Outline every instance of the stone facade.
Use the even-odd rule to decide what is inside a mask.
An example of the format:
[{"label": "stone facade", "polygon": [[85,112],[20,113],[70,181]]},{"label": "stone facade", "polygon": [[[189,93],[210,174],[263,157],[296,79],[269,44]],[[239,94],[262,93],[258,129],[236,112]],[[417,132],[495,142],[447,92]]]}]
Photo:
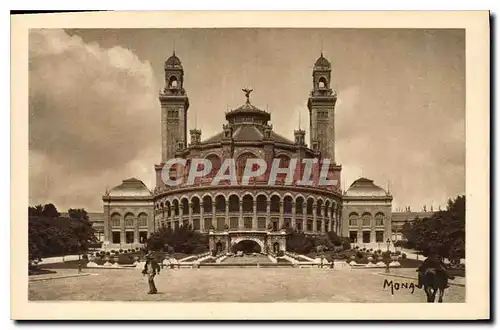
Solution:
[{"label": "stone facade", "polygon": [[[178,57],[174,54],[165,63],[165,88],[160,92],[162,143],[162,163],[155,165],[156,184],[152,193],[142,182],[131,178],[104,195],[105,240],[115,244],[140,244],[146,235],[163,226],[171,228],[190,226],[196,230],[209,235],[210,249],[230,251],[231,247],[243,240],[255,241],[264,252],[286,250],[286,229],[293,229],[313,235],[320,235],[332,231],[348,237],[352,228],[346,219],[349,213],[383,212],[385,219],[383,227],[370,223],[370,239],[379,229],[384,231],[384,239],[390,231],[390,198],[377,198],[369,200],[378,202],[368,211],[368,204],[361,199],[342,193],[339,183],[342,167],[335,163],[335,133],[334,117],[336,94],[330,87],[331,64],[321,55],[313,66],[313,88],[307,101],[310,117],[310,147],[305,144],[305,131],[299,129],[294,131],[294,142],[274,132],[270,122],[271,114],[253,105],[250,100],[250,90],[245,89],[246,101],[243,105],[226,113],[221,132],[203,141],[201,129],[190,130],[190,143],[187,145],[187,115],[189,100],[184,87],[184,70]],[[211,184],[222,163],[228,158],[235,159],[238,180],[240,184],[246,159],[257,158],[265,160],[269,169],[274,159],[279,158],[281,168],[286,168],[293,158],[300,164],[304,158],[316,158],[320,168],[324,159],[329,159],[328,180],[337,179],[337,185],[326,186],[312,185],[284,185],[284,176],[280,176],[272,186],[268,184],[267,178],[253,178],[245,185],[231,185],[226,182],[221,182],[215,186]],[[212,173],[191,183],[187,183],[187,169],[190,161],[196,158],[208,159],[212,165]],[[177,165],[164,172],[164,164],[171,158],[181,158],[186,160],[186,166]],[[164,174],[173,180],[182,179],[183,183],[177,186],[165,185]],[[365,227],[357,226],[357,236],[362,238]],[[319,176],[319,169],[312,175]]]},{"label": "stone facade", "polygon": [[381,248],[387,245],[387,239],[391,240],[392,198],[390,194],[380,187],[375,185],[372,180],[364,178],[360,178],[353,183],[343,196],[343,202],[342,217],[343,227],[342,236],[350,238],[352,243],[361,247],[372,248]]}]

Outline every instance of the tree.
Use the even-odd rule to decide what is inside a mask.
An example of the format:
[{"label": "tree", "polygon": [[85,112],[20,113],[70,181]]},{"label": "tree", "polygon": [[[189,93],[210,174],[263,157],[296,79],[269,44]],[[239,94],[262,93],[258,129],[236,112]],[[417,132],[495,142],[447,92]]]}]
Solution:
[{"label": "tree", "polygon": [[454,199],[449,200],[446,210],[437,212],[430,217],[422,219],[416,218],[413,222],[405,224],[401,231],[408,241],[408,246],[417,250],[426,255],[430,253],[436,253],[453,261],[465,257],[465,196],[461,195]]},{"label": "tree", "polygon": [[179,253],[193,254],[197,254],[208,251],[208,236],[197,232],[190,226],[180,226],[180,227],[173,229],[162,227],[155,232],[151,234],[147,241],[147,248],[154,251],[162,251],[172,253],[172,250]]},{"label": "tree", "polygon": [[59,213],[53,204],[48,204],[42,207],[40,205],[29,208],[29,241],[29,261],[40,259],[44,257],[62,255],[70,253],[78,253],[86,250],[89,243],[93,243],[97,241],[92,225],[88,219],[87,212],[82,209],[70,209],[69,213],[70,217],[60,217]]}]

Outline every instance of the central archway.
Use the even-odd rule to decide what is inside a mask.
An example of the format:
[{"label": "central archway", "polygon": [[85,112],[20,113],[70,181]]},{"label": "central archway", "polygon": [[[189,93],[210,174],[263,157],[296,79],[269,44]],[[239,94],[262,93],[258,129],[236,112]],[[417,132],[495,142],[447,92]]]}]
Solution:
[{"label": "central archway", "polygon": [[248,236],[240,237],[233,237],[231,240],[231,252],[235,253],[238,251],[242,251],[245,253],[254,253],[252,252],[260,253],[265,253],[264,245],[264,241],[258,237]]},{"label": "central archway", "polygon": [[245,254],[258,253],[262,253],[262,249],[261,247],[256,241],[247,239],[248,240],[242,240],[232,246],[233,253],[235,253],[239,251],[241,251]]}]

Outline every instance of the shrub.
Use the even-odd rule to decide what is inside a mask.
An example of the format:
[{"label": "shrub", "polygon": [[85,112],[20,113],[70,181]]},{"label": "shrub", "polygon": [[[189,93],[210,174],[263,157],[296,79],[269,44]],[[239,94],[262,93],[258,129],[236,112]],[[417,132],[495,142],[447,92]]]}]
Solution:
[{"label": "shrub", "polygon": [[356,254],[356,256],[358,259],[362,259],[364,256],[365,255],[361,252],[359,250]]},{"label": "shrub", "polygon": [[402,253],[401,257],[402,255],[402,259],[406,259],[407,257],[406,253]]},{"label": "shrub", "polygon": [[105,254],[108,256],[112,255],[111,254],[110,251],[107,251]]},{"label": "shrub", "polygon": [[391,252],[389,251],[384,251],[382,254],[383,258],[390,258],[391,254]]},{"label": "shrub", "polygon": [[124,250],[120,248],[119,251],[121,253],[123,253]]},{"label": "shrub", "polygon": [[83,254],[82,257],[82,259],[87,260],[88,260],[88,255],[87,254]]},{"label": "shrub", "polygon": [[401,255],[401,251],[397,251],[396,250],[395,255]]},{"label": "shrub", "polygon": [[382,252],[381,249],[378,249],[376,252],[379,254],[383,253]]}]

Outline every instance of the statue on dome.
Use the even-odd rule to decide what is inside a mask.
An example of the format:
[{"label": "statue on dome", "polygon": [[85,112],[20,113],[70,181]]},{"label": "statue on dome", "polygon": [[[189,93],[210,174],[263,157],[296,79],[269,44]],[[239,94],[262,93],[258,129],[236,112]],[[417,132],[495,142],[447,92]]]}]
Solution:
[{"label": "statue on dome", "polygon": [[249,100],[250,94],[253,90],[254,89],[250,89],[246,88],[241,90],[244,92],[247,99],[247,103],[249,103]]}]

